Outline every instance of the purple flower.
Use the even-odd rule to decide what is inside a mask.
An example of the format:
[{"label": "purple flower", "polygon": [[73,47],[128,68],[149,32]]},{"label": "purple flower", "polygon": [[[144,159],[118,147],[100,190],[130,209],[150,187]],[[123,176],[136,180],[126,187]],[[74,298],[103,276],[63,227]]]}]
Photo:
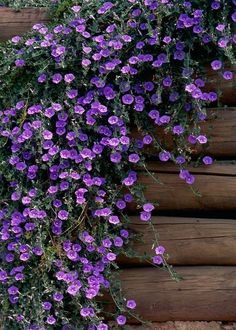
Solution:
[{"label": "purple flower", "polygon": [[195,177],[194,176],[189,174],[189,176],[188,174],[185,180],[187,184],[192,185],[195,181]]},{"label": "purple flower", "polygon": [[62,80],[63,78],[61,74],[57,73],[53,75],[52,78],[52,82],[56,84],[59,84]]},{"label": "purple flower", "polygon": [[140,218],[141,220],[146,222],[150,220],[151,218],[151,213],[149,212],[144,211],[140,213]]},{"label": "purple flower", "polygon": [[136,304],[135,300],[128,300],[126,303],[127,308],[131,309],[135,309],[136,308]]},{"label": "purple flower", "polygon": [[106,256],[109,261],[115,261],[117,256],[115,256],[117,255],[111,252],[109,252]]},{"label": "purple flower", "polygon": [[131,105],[134,101],[134,97],[130,94],[126,94],[122,96],[122,100],[123,104],[127,105]]},{"label": "purple flower", "polygon": [[15,62],[16,67],[21,67],[25,66],[25,61],[22,59],[17,59]]},{"label": "purple flower", "polygon": [[63,294],[59,292],[57,292],[53,294],[53,300],[59,302],[63,300]]},{"label": "purple flower", "polygon": [[217,70],[221,69],[222,66],[222,62],[219,60],[215,60],[211,62],[211,66],[213,70]]},{"label": "purple flower", "polygon": [[70,74],[66,74],[64,77],[64,81],[68,83],[71,83],[75,78],[75,77],[71,72]]},{"label": "purple flower", "polygon": [[122,158],[121,154],[117,152],[115,153],[114,153],[110,155],[110,159],[112,163],[120,163]]},{"label": "purple flower", "polygon": [[52,308],[52,304],[48,301],[44,301],[42,304],[43,310],[44,308],[47,312],[48,311]]},{"label": "purple flower", "polygon": [[112,216],[110,216],[108,220],[111,224],[119,224],[120,222],[119,217],[114,215]]},{"label": "purple flower", "polygon": [[114,4],[110,2],[106,2],[98,9],[97,13],[98,11],[98,14],[104,14],[111,9],[114,5]]},{"label": "purple flower", "polygon": [[183,129],[182,125],[177,125],[175,126],[174,126],[172,131],[173,131],[174,134],[179,135],[180,135],[184,133],[184,127]]},{"label": "purple flower", "polygon": [[225,71],[223,74],[223,78],[226,80],[232,80],[233,78],[233,72],[229,71]]},{"label": "purple flower", "polygon": [[52,325],[56,323],[56,320],[54,316],[51,315],[47,317],[46,322],[48,324]]},{"label": "purple flower", "polygon": [[154,210],[154,205],[150,203],[147,203],[143,205],[143,210],[146,212],[150,212]]},{"label": "purple flower", "polygon": [[215,10],[218,10],[219,9],[221,5],[220,6],[220,2],[217,1],[213,1],[211,4],[211,8]]},{"label": "purple flower", "polygon": [[140,158],[138,154],[132,153],[134,154],[130,154],[128,158],[129,160],[129,162],[134,163],[138,163],[140,159]]},{"label": "purple flower", "polygon": [[78,91],[74,89],[67,91],[67,93],[66,93],[68,98],[71,99],[73,99],[77,97],[78,95]]},{"label": "purple flower", "polygon": [[45,82],[47,78],[46,74],[41,74],[38,78],[38,82],[40,83],[44,83]]},{"label": "purple flower", "polygon": [[153,263],[159,265],[163,263],[163,260],[161,256],[154,256],[152,259]]},{"label": "purple flower", "polygon": [[213,161],[212,157],[208,156],[204,156],[202,160],[205,165],[210,165],[214,162]]},{"label": "purple flower", "polygon": [[116,319],[118,325],[125,325],[126,323],[126,317],[123,315],[119,315]]},{"label": "purple flower", "polygon": [[159,246],[155,248],[155,252],[156,254],[160,254],[163,255],[165,251],[165,248],[163,246]]},{"label": "purple flower", "polygon": [[159,153],[159,159],[162,161],[167,162],[171,157],[171,156],[170,152],[166,151],[163,151]]},{"label": "purple flower", "polygon": [[77,13],[81,10],[81,6],[75,5],[71,7],[72,11],[76,13]]},{"label": "purple flower", "polygon": [[13,285],[9,287],[8,290],[8,294],[11,295],[17,295],[19,292],[18,288],[15,286]]},{"label": "purple flower", "polygon": [[206,144],[208,140],[207,141],[207,137],[203,135],[200,135],[196,138],[197,140],[200,144]]},{"label": "purple flower", "polygon": [[62,220],[67,220],[69,215],[69,212],[65,210],[60,210],[58,213],[58,218]]},{"label": "purple flower", "polygon": [[23,162],[18,162],[16,165],[16,169],[20,171],[24,171],[27,167],[27,165]]},{"label": "purple flower", "polygon": [[22,38],[19,36],[15,36],[11,39],[12,43],[17,44],[21,41]]}]

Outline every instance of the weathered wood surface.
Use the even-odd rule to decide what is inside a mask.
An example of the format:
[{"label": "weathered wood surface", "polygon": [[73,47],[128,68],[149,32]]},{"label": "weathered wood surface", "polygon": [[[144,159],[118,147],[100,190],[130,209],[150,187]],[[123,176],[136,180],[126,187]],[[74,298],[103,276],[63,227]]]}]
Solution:
[{"label": "weathered wood surface", "polygon": [[214,320],[227,321],[232,321],[236,320],[236,267],[220,267],[201,266],[197,267],[176,267],[176,271],[183,277],[183,280],[177,283],[170,278],[169,274],[160,270],[151,268],[137,268],[124,270],[120,275],[125,296],[129,299],[134,298],[137,302],[137,311],[144,319],[154,321],[183,320],[201,320],[210,321]]},{"label": "weathered wood surface", "polygon": [[219,96],[219,101],[223,104],[232,105],[236,105],[236,95],[235,91],[236,85],[236,75],[235,77],[236,65],[232,66],[225,67],[225,72],[226,70],[233,71],[234,73],[234,78],[231,80],[226,80],[222,77],[222,73],[219,71],[215,71],[210,68],[206,68],[205,73],[207,77],[207,83],[204,89],[208,92],[211,91],[217,91],[217,92]]},{"label": "weathered wood surface", "polygon": [[[193,188],[201,194],[201,196],[191,193],[190,186],[178,177],[178,169],[176,166],[169,164],[158,164],[154,162],[148,165],[149,169],[154,172],[156,176],[160,180],[161,184],[157,183],[152,177],[142,172],[139,175],[139,182],[146,187],[145,195],[148,201],[156,201],[159,203],[158,210],[167,211],[236,211],[236,205],[235,198],[236,194],[236,165],[228,164],[217,164],[210,166],[202,166],[195,168],[189,168],[190,172],[195,173],[196,181]],[[135,210],[131,205],[129,210]]]},{"label": "weathered wood surface", "polygon": [[[206,153],[214,157],[223,158],[235,158],[236,154],[236,107],[229,107],[227,108],[216,108],[208,109],[208,119],[201,124],[202,129],[202,133],[206,134],[209,140],[208,144],[204,148],[198,145],[198,147],[189,144],[194,154],[202,152]],[[167,149],[173,149],[173,137],[171,133],[167,133],[162,129],[158,126],[156,133],[157,138],[164,142]],[[147,152],[150,154],[156,153],[152,147],[146,147]],[[134,131],[131,135],[140,139],[141,133]]]},{"label": "weathered wood surface", "polygon": [[[152,222],[158,234],[159,244],[163,245],[169,255],[168,262],[173,265],[236,265],[236,219],[214,219],[200,218],[178,217],[168,217],[159,216],[153,217]],[[154,240],[154,234],[152,229],[148,224],[143,222],[137,217],[131,217],[132,223],[129,228],[136,234],[142,234],[142,239],[136,241],[134,245],[135,251],[140,255],[148,254],[156,255],[152,247]],[[145,264],[144,260],[121,257],[120,260],[121,265],[140,265]]]},{"label": "weathered wood surface", "polygon": [[8,8],[2,7],[4,8],[0,8],[0,41],[4,41],[16,35],[21,35],[26,32],[29,31],[34,24],[44,22],[48,22],[49,20],[48,15],[46,9],[40,8],[28,8],[20,10],[16,10]]},{"label": "weathered wood surface", "polygon": [[[210,119],[202,124],[203,132],[209,136],[209,143],[206,149],[205,148],[206,152],[216,157],[232,157],[232,158],[236,156],[236,110],[235,106],[230,108],[223,108],[209,109],[208,113]],[[235,90],[232,95],[236,95]]]}]

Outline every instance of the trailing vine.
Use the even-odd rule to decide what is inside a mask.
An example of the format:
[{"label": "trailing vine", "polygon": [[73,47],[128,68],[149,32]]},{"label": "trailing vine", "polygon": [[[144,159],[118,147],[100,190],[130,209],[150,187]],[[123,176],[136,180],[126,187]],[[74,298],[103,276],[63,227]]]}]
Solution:
[{"label": "trailing vine", "polygon": [[[136,235],[129,230],[130,219],[128,210],[135,207],[141,221],[147,222],[154,231],[153,256],[142,256],[153,264],[167,270],[176,280],[177,276],[170,265],[164,247],[160,246],[151,219],[158,205],[158,190],[156,203],[145,200],[145,188],[138,181],[140,171],[145,172],[161,185],[158,175],[148,168],[149,150],[152,146],[152,155],[161,162],[173,162],[179,169],[180,180],[193,187],[196,178],[188,171],[188,164],[197,157],[193,150],[197,146],[206,146],[209,140],[201,130],[201,123],[207,119],[206,107],[219,103],[219,91],[206,91],[207,76],[204,69],[209,64],[212,71],[218,72],[220,79],[232,80],[234,73],[227,68],[229,63],[235,64],[233,25],[236,19],[235,8],[236,1],[129,0],[107,2],[100,0],[83,1],[54,1],[52,7],[53,22],[48,26],[40,23],[35,25],[30,33],[22,37],[16,36],[10,41],[0,46],[0,197],[0,300],[4,329],[74,329],[105,330],[109,328],[107,318],[114,318],[118,327],[124,327],[129,316],[139,318],[134,311],[137,303],[130,297],[124,297],[117,275],[119,267],[117,260],[118,255],[136,256],[131,245]],[[209,166],[213,161],[210,155],[203,154],[197,161]],[[107,307],[106,293],[110,294],[116,306],[115,311]]]}]

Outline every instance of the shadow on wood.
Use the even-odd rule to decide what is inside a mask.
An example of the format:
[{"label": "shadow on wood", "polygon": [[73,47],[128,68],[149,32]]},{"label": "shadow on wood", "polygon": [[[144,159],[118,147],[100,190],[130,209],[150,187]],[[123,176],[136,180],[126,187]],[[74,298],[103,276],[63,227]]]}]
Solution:
[{"label": "shadow on wood", "polygon": [[[236,265],[236,219],[212,219],[200,218],[178,217],[168,217],[158,216],[153,218],[152,222],[159,236],[159,243],[165,247],[167,252],[170,256],[168,263],[175,265]],[[143,235],[142,240],[137,241],[134,245],[134,250],[140,255],[147,253],[150,255],[156,255],[152,247],[154,239],[154,234],[151,228],[147,223],[143,222],[137,217],[131,217],[132,221],[130,228],[133,232]],[[122,256],[119,260],[122,266],[129,265],[149,265],[138,259],[131,259]]]}]

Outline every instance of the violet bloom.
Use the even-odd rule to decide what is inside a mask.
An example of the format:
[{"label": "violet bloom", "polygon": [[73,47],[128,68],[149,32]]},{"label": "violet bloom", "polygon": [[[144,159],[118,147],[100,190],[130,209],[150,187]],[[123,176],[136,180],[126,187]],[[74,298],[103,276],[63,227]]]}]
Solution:
[{"label": "violet bloom", "polygon": [[186,161],[185,157],[183,156],[177,156],[176,159],[176,163],[180,165],[185,163]]},{"label": "violet bloom", "polygon": [[233,72],[229,71],[225,71],[223,74],[223,78],[226,80],[232,80],[233,78]]},{"label": "violet bloom", "polygon": [[12,43],[16,44],[20,42],[22,38],[19,36],[15,36],[11,39]]},{"label": "violet bloom", "polygon": [[138,154],[132,153],[134,154],[130,154],[128,158],[129,160],[129,162],[134,163],[138,163],[140,159],[140,158]]},{"label": "violet bloom", "polygon": [[51,315],[47,317],[46,322],[47,323],[51,325],[52,325],[56,323],[56,320],[54,316]]},{"label": "violet bloom", "polygon": [[123,104],[127,105],[131,105],[134,101],[134,97],[130,94],[126,94],[122,96],[122,100]]},{"label": "violet bloom", "polygon": [[114,153],[110,155],[110,159],[112,163],[116,163],[116,164],[121,162],[121,159],[122,157],[120,153],[116,152],[117,153]]},{"label": "violet bloom", "polygon": [[163,260],[161,256],[154,256],[152,259],[153,263],[159,265],[161,265],[163,262]]},{"label": "violet bloom", "polygon": [[69,212],[65,210],[60,210],[58,213],[58,218],[62,220],[67,220],[69,215]]},{"label": "violet bloom", "polygon": [[14,201],[20,200],[21,196],[21,193],[19,192],[13,192],[11,196],[11,200]]},{"label": "violet bloom", "polygon": [[192,185],[195,181],[195,177],[193,175],[189,174],[189,176],[188,174],[185,180],[186,183],[190,185]]},{"label": "violet bloom", "polygon": [[53,294],[53,300],[58,302],[62,301],[64,296],[63,295],[62,293],[58,292],[57,292]]},{"label": "violet bloom", "polygon": [[8,290],[8,294],[11,295],[15,295],[19,293],[19,291],[17,287],[13,285],[9,287]]},{"label": "violet bloom", "polygon": [[77,97],[78,95],[78,91],[74,89],[67,91],[67,93],[66,93],[68,98],[71,99],[73,99]]},{"label": "violet bloom", "polygon": [[162,161],[167,162],[171,157],[171,156],[170,152],[166,151],[163,151],[159,153],[159,159]]},{"label": "violet bloom", "polygon": [[174,126],[172,131],[173,131],[174,134],[179,135],[180,135],[184,133],[184,129],[182,125],[178,125]]},{"label": "violet bloom", "polygon": [[126,205],[126,203],[122,200],[118,200],[116,203],[117,208],[121,210],[124,209],[125,209]]},{"label": "violet bloom", "polygon": [[152,203],[147,203],[143,205],[143,209],[145,212],[149,212],[153,211],[155,207],[154,206]]},{"label": "violet bloom", "polygon": [[71,7],[72,11],[76,13],[77,13],[81,10],[81,6],[75,5]]},{"label": "violet bloom", "polygon": [[128,300],[126,304],[127,308],[131,309],[135,309],[136,308],[136,304],[135,300]]},{"label": "violet bloom", "polygon": [[213,70],[218,70],[222,68],[222,62],[219,60],[215,60],[211,62],[211,66]]},{"label": "violet bloom", "polygon": [[127,320],[125,316],[123,315],[119,315],[116,319],[118,325],[125,325],[126,324],[126,320]]},{"label": "violet bloom", "polygon": [[15,62],[16,67],[21,67],[25,66],[25,61],[22,59],[17,59]]},{"label": "violet bloom", "polygon": [[39,83],[44,83],[45,82],[47,78],[46,74],[42,74],[40,75],[39,75],[38,79],[37,79]]},{"label": "violet bloom", "polygon": [[108,325],[104,323],[100,323],[97,327],[97,330],[108,330]]},{"label": "violet bloom", "polygon": [[113,215],[108,218],[109,223],[114,224],[115,225],[120,223],[120,220],[118,216]]},{"label": "violet bloom", "polygon": [[59,84],[62,80],[63,78],[61,74],[57,73],[53,75],[52,78],[52,82],[56,84]]},{"label": "violet bloom", "polygon": [[42,304],[43,310],[44,308],[47,312],[48,311],[52,308],[52,304],[48,301],[44,301]]},{"label": "violet bloom", "polygon": [[100,14],[104,14],[111,9],[114,5],[114,4],[110,2],[106,2],[98,9],[97,13]]},{"label": "violet bloom", "polygon": [[208,156],[205,156],[205,158],[204,156],[202,160],[205,165],[210,165],[214,162],[213,161],[212,157]]},{"label": "violet bloom", "polygon": [[106,256],[109,261],[113,261],[116,260],[116,256],[117,258],[116,254],[115,254],[111,252],[109,252],[109,254],[108,252]]},{"label": "violet bloom", "polygon": [[159,246],[155,248],[155,253],[158,255],[159,254],[163,255],[165,251],[165,248],[163,246]]},{"label": "violet bloom", "polygon": [[150,220],[151,218],[151,213],[149,212],[144,211],[140,213],[140,218],[141,220],[146,222]]},{"label": "violet bloom", "polygon": [[207,137],[203,135],[199,135],[197,138],[197,141],[201,144],[206,144],[208,140],[207,141]]},{"label": "violet bloom", "polygon": [[64,81],[67,83],[71,83],[75,78],[75,77],[71,72],[70,74],[66,74],[64,77]]}]

